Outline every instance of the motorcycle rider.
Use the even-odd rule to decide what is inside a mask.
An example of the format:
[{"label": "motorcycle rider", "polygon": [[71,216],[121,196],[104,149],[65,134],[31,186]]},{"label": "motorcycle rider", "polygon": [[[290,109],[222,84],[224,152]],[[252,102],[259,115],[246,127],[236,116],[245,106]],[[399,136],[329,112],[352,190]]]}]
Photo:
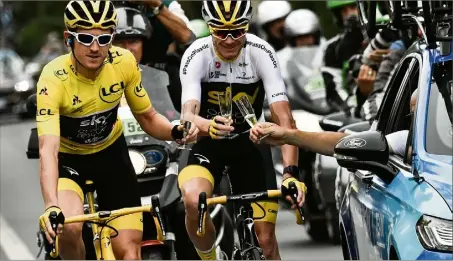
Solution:
[{"label": "motorcycle rider", "polygon": [[321,28],[318,16],[310,10],[306,9],[299,9],[291,12],[286,18],[284,24],[284,36],[288,45],[281,50],[277,52],[277,56],[281,65],[282,76],[288,87],[288,94],[291,104],[295,103],[302,97],[296,96],[294,88],[302,88],[308,92],[321,88],[323,93],[324,83],[320,71],[323,64],[324,47],[325,39],[326,38],[322,37]]},{"label": "motorcycle rider", "polygon": [[[186,227],[193,243],[202,259],[216,259],[216,250],[214,246],[215,230],[208,214],[205,221],[206,233],[203,238],[197,235],[198,219],[198,201],[200,192],[205,192],[210,198],[214,188],[218,186],[225,166],[229,166],[229,176],[234,194],[271,189],[265,174],[266,169],[273,169],[272,161],[265,161],[259,150],[245,135],[250,128],[238,109],[234,104],[231,119],[219,116],[218,94],[230,90],[233,101],[243,96],[249,97],[257,118],[261,117],[264,95],[267,96],[274,121],[289,128],[295,127],[287,97],[284,83],[281,78],[279,64],[273,48],[266,42],[255,35],[246,33],[252,16],[251,1],[203,1],[202,14],[209,27],[212,36],[198,39],[186,50],[182,60],[180,72],[183,89],[181,103],[186,107],[196,107],[195,124],[201,129],[199,141],[192,147],[187,166],[180,171],[178,181],[183,195],[186,212]],[[275,225],[279,203],[275,201],[260,201],[259,204],[268,211],[263,212],[256,203],[252,205],[256,219],[255,227],[260,245],[267,259],[280,259],[275,233]],[[295,181],[298,187],[298,199],[292,207],[302,206],[306,191],[304,183],[297,181],[299,170],[297,166],[297,148],[283,145],[282,152],[285,166],[282,185],[286,187],[290,181]],[[273,181],[275,190],[276,182],[274,172]]]},{"label": "motorcycle rider", "polygon": [[341,90],[345,88],[341,78],[341,70],[350,57],[361,52],[363,47],[363,40],[364,40],[358,18],[358,10],[355,0],[328,0],[327,5],[333,14],[337,25],[340,28],[341,32],[327,41],[324,59],[324,63],[325,67],[323,71],[323,76],[326,89],[326,97],[329,105],[338,110],[343,110],[347,107],[345,100],[348,94],[351,95],[350,90],[346,89],[347,93],[343,94]]},{"label": "motorcycle rider", "polygon": [[[155,111],[142,85],[138,64],[131,52],[111,45],[117,22],[116,10],[111,1],[71,1],[67,4],[64,14],[64,21],[67,29],[64,33],[65,41],[72,52],[54,59],[44,67],[37,85],[37,114],[36,119],[39,139],[40,177],[45,210],[39,219],[40,227],[45,233],[47,240],[52,244],[57,233],[59,237],[59,249],[62,257],[68,259],[85,259],[85,250],[82,238],[82,223],[71,224],[63,226],[65,216],[84,215],[82,188],[87,180],[91,180],[95,183],[100,210],[110,210],[141,205],[138,184],[133,166],[129,157],[121,123],[116,117],[120,98],[124,92],[132,111],[143,130],[150,135],[162,140],[180,140],[183,134],[183,126],[174,126],[164,117]],[[143,225],[140,214],[125,215],[114,220],[109,224],[121,232],[111,240],[114,253],[118,259],[139,259]],[[192,127],[186,140],[195,140],[198,129]],[[50,219],[53,215],[57,216],[56,224],[51,224]],[[55,232],[52,225],[58,225]]]},{"label": "motorcycle rider", "polygon": [[142,64],[142,60],[143,54],[145,47],[145,41],[151,38],[153,32],[153,28],[151,24],[147,18],[140,10],[130,7],[125,6],[116,7],[118,19],[118,24],[116,28],[116,32],[114,40],[112,45],[118,46],[131,51],[134,56],[139,64]]},{"label": "motorcycle rider", "polygon": [[258,6],[257,16],[258,16],[257,20],[258,30],[264,33],[266,41],[277,51],[281,50],[282,48],[286,46],[286,41],[285,41],[283,32],[285,17],[291,12],[292,8],[288,1],[261,1]]}]

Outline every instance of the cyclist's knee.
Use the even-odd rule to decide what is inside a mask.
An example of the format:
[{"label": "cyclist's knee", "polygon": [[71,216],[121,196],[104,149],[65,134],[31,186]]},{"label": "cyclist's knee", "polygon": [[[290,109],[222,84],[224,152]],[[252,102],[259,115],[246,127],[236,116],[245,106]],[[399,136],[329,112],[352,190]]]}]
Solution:
[{"label": "cyclist's knee", "polygon": [[64,226],[64,232],[60,235],[59,236],[59,244],[60,250],[62,254],[63,255],[69,251],[73,251],[76,249],[78,249],[83,245],[82,234],[83,223],[74,223],[72,224],[68,224]]},{"label": "cyclist's knee", "polygon": [[182,192],[183,199],[185,206],[186,210],[186,214],[189,219],[196,219],[198,214],[198,204],[199,194],[202,192],[206,192],[207,196],[210,197],[212,193],[214,182],[213,178],[208,169],[204,167],[196,165],[190,165],[181,170],[178,176],[178,180],[179,186]]}]

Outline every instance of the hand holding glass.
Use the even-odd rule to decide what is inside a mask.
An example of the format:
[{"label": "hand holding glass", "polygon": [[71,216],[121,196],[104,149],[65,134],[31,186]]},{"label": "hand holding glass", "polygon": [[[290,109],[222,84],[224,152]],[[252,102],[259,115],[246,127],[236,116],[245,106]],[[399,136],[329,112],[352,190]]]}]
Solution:
[{"label": "hand holding glass", "polygon": [[[182,117],[181,122],[183,126],[183,136],[185,140],[184,141],[183,145],[178,147],[180,149],[184,149],[191,150],[191,148],[186,147],[186,141],[188,134],[188,133],[195,121],[196,111],[196,104],[187,104],[187,103],[183,105],[181,117]],[[196,138],[195,141],[191,143],[196,143]]]},{"label": "hand holding glass", "polygon": [[[235,102],[239,109],[242,115],[249,125],[253,128],[258,122],[252,106],[247,96],[248,95],[245,95],[234,101]],[[260,140],[261,140],[269,136],[271,134],[267,134],[260,138]]]},{"label": "hand holding glass", "polygon": [[[226,92],[219,92],[218,95],[219,107],[221,116],[229,120],[233,119],[232,118],[232,103],[231,90],[232,89],[228,88],[224,91]],[[231,124],[225,124],[228,126]]]}]

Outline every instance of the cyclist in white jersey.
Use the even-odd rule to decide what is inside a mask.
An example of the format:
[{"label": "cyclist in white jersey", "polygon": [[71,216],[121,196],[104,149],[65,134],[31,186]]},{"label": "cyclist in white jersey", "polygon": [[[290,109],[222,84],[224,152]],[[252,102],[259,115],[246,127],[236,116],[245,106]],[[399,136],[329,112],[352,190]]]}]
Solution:
[{"label": "cyclist in white jersey", "polygon": [[[261,117],[263,102],[266,95],[270,105],[273,121],[278,124],[290,128],[295,128],[283,80],[281,76],[279,63],[274,50],[267,42],[256,36],[247,33],[252,14],[251,1],[203,1],[202,8],[203,19],[207,22],[211,35],[197,40],[187,49],[183,56],[180,69],[180,77],[182,85],[182,108],[196,106],[198,115],[195,119],[195,123],[200,130],[198,142],[192,146],[187,166],[181,170],[178,179],[186,207],[186,225],[188,233],[202,259],[216,259],[216,252],[214,247],[215,231],[212,222],[206,214],[206,232],[204,237],[197,236],[198,197],[201,192],[205,192],[209,198],[214,188],[219,184],[225,166],[229,166],[229,175],[233,193],[247,193],[276,188],[275,174],[271,160],[267,160],[262,148],[257,147],[249,138],[249,127],[234,102],[231,120],[220,116],[217,94],[231,89],[233,101],[247,94],[257,118]],[[275,234],[275,222],[277,217],[278,205],[275,200],[252,205],[256,221],[255,225],[260,245],[267,259],[280,259]],[[299,191],[297,205],[303,206],[305,186],[302,182],[297,182],[299,176],[297,147],[282,145],[283,162],[285,166],[283,186],[287,186],[290,181],[296,181]]]}]

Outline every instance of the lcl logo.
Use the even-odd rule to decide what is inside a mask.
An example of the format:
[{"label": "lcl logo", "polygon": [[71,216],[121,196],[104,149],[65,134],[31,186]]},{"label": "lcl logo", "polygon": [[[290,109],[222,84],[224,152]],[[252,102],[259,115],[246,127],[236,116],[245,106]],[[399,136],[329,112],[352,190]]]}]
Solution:
[{"label": "lcl logo", "polygon": [[113,103],[120,99],[125,88],[124,82],[122,81],[114,84],[109,87],[101,87],[99,90],[99,95],[102,100],[107,103]]}]

